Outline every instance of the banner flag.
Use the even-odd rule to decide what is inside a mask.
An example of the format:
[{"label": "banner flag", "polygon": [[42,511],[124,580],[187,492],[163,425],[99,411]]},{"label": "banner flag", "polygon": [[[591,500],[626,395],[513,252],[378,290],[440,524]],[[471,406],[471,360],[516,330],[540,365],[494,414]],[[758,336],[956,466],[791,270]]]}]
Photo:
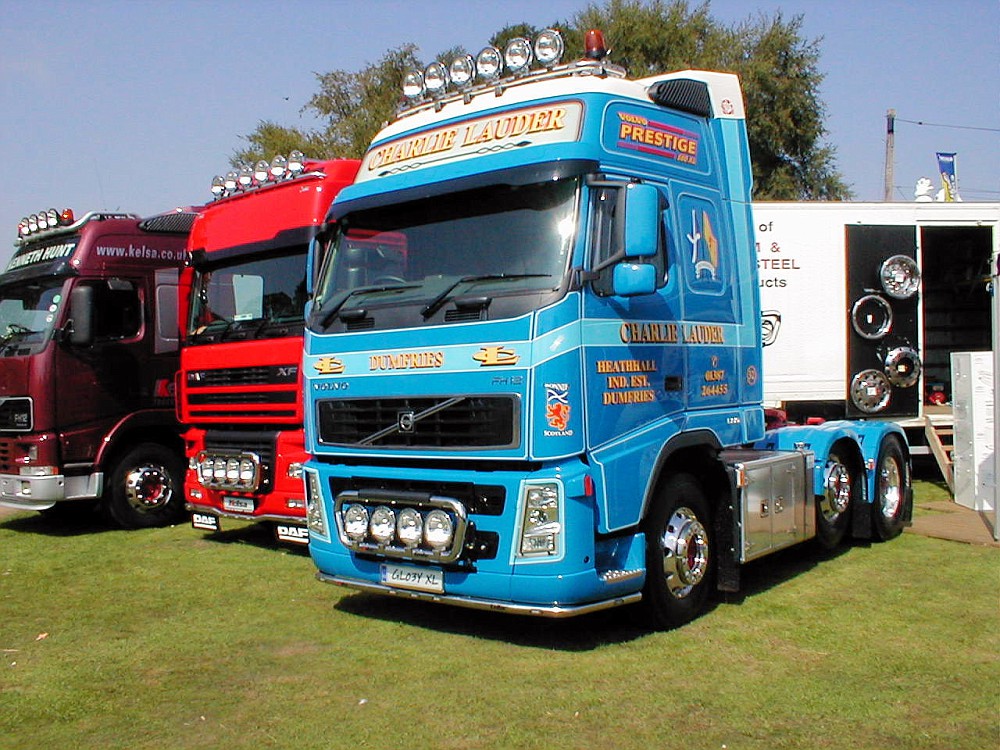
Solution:
[{"label": "banner flag", "polygon": [[945,202],[961,201],[957,187],[956,160],[957,153],[937,152],[938,169],[943,183],[944,199]]}]

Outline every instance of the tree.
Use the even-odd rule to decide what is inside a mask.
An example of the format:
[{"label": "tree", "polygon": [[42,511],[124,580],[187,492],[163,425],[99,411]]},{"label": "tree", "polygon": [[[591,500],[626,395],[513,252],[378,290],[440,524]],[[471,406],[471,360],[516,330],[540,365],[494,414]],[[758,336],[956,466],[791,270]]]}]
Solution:
[{"label": "tree", "polygon": [[[688,0],[608,0],[602,5],[590,5],[572,20],[551,24],[564,32],[569,60],[582,56],[585,30],[600,28],[611,46],[611,60],[626,67],[634,78],[688,68],[723,70],[739,74],[743,83],[756,200],[849,199],[850,191],[835,168],[835,149],[824,142],[823,105],[820,99],[819,41],[802,38],[802,15],[786,21],[780,11],[770,17],[763,14],[728,28],[711,16],[708,1],[692,7]],[[407,70],[424,68],[411,43],[387,52],[380,60],[356,73],[340,71],[317,75],[321,90],[302,108],[320,118],[326,125],[314,131],[303,131],[264,121],[247,137],[250,147],[233,155],[233,163],[253,162],[296,147],[314,158],[360,157],[384,121],[392,119],[399,103],[403,76]],[[533,37],[539,29],[525,23],[509,25],[494,34],[490,42],[499,47],[515,36]],[[451,61],[458,48],[436,58]]]},{"label": "tree", "polygon": [[360,158],[375,134],[384,123],[394,118],[399,103],[403,76],[407,70],[423,68],[415,56],[415,45],[407,44],[387,52],[377,63],[368,65],[357,73],[340,70],[316,75],[320,88],[303,108],[303,112],[310,112],[326,124],[322,127],[308,132],[267,121],[260,122],[254,132],[242,137],[250,143],[248,147],[234,153],[231,164],[255,163],[259,159],[269,159],[276,154],[298,149],[308,157],[318,159],[341,158]]},{"label": "tree", "polygon": [[707,1],[692,10],[687,0],[640,2],[636,0],[611,0],[604,7],[590,6],[575,18],[576,34],[590,28],[602,28],[612,48],[611,59],[627,68],[632,76],[641,77],[687,68],[703,68],[737,73],[741,78],[747,113],[747,122],[756,200],[846,199],[851,193],[835,168],[835,150],[824,143],[823,108],[818,89],[823,77],[818,68],[820,40],[806,41],[801,37],[802,15],[786,21],[779,11],[772,17],[761,15],[729,29],[711,18]]}]

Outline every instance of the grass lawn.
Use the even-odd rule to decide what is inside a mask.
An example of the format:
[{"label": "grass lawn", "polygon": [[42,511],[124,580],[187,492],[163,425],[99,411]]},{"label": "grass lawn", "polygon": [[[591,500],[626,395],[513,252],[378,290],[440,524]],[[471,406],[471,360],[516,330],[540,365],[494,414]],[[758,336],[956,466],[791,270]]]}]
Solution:
[{"label": "grass lawn", "polygon": [[[633,626],[627,609],[562,622],[513,617],[364,595],[315,582],[313,565],[304,551],[273,545],[269,528],[250,525],[210,538],[186,526],[126,533],[98,525],[58,526],[33,513],[0,517],[0,748],[404,748],[813,748],[995,748],[1000,740],[1000,611],[998,605],[1000,550],[931,539],[908,533],[887,544],[857,545],[827,556],[808,544],[745,568],[742,596],[717,602],[705,616],[680,630],[652,633]],[[917,483],[917,503],[937,494],[934,484]]]}]

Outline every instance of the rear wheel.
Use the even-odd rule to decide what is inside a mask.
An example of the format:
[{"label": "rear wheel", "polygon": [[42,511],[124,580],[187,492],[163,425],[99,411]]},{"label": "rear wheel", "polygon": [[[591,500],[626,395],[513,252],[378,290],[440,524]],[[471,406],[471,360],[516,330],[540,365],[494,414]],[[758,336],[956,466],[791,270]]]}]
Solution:
[{"label": "rear wheel", "polygon": [[166,525],[178,521],[184,509],[183,488],[183,460],[165,447],[154,443],[145,443],[130,450],[113,470],[105,495],[107,511],[113,520],[124,528],[133,529]]},{"label": "rear wheel", "polygon": [[817,498],[817,540],[825,549],[833,549],[841,543],[849,527],[851,512],[854,504],[860,496],[862,478],[859,471],[842,456],[835,447],[828,456],[825,472],[824,493]]},{"label": "rear wheel", "polygon": [[876,536],[881,540],[889,540],[899,535],[905,523],[910,481],[907,461],[900,439],[895,435],[888,435],[881,444],[876,467],[876,483],[873,513],[873,523]]},{"label": "rear wheel", "polygon": [[646,581],[643,600],[652,624],[660,628],[676,627],[694,619],[703,609],[713,578],[714,564],[708,507],[702,488],[695,478],[687,474],[676,474],[669,477],[662,488],[646,521]]}]

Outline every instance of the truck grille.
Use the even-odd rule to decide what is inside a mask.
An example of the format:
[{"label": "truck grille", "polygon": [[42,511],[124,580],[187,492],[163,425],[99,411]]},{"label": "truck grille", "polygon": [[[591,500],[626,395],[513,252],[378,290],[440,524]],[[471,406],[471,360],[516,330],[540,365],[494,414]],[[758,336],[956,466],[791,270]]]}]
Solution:
[{"label": "truck grille", "polygon": [[213,419],[237,417],[244,419],[294,419],[299,417],[299,368],[296,364],[248,367],[192,370],[185,375],[186,388],[185,399],[190,419]]},{"label": "truck grille", "polygon": [[520,441],[518,426],[519,402],[513,397],[466,396],[461,397],[388,398],[325,400],[317,402],[319,442],[328,445],[446,449],[499,448],[516,448]]},{"label": "truck grille", "polygon": [[187,388],[263,385],[296,384],[298,376],[298,365],[285,365],[263,366],[201,370],[194,370],[187,373]]}]

